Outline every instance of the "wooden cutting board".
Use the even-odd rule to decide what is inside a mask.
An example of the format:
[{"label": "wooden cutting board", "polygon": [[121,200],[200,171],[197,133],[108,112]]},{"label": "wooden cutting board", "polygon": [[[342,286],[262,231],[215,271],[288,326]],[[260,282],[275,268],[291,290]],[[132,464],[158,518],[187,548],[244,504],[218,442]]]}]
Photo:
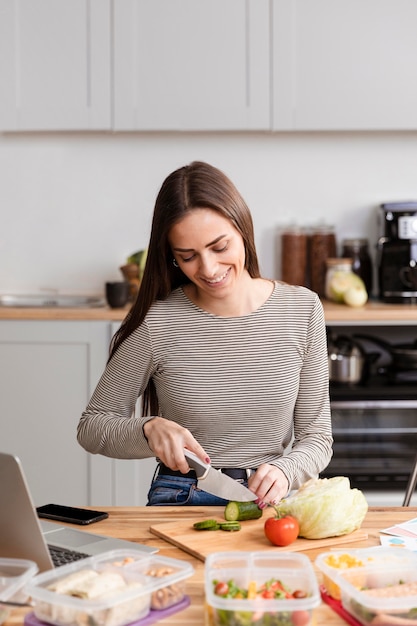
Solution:
[{"label": "wooden cutting board", "polygon": [[[193,529],[193,519],[163,523],[150,526],[150,532],[199,559],[204,561],[210,553],[222,551],[237,551],[241,550],[250,551],[274,550],[281,551],[302,551],[338,545],[367,539],[367,533],[360,529],[342,537],[334,537],[323,539],[309,539],[299,538],[293,543],[285,547],[274,547],[266,538],[263,531],[265,520],[275,514],[271,510],[271,514],[265,513],[260,519],[241,522],[241,530],[235,532],[219,531],[197,531]],[[212,516],[219,521],[225,521],[221,517]],[[200,517],[194,521],[202,521]]]}]

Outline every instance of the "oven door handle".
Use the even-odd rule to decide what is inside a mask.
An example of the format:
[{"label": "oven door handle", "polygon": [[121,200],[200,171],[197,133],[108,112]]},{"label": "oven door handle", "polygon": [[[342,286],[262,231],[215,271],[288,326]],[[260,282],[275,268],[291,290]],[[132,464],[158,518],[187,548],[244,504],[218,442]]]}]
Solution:
[{"label": "oven door handle", "polygon": [[376,409],[380,408],[387,409],[408,409],[406,408],[417,409],[417,399],[413,400],[409,399],[399,400],[331,400],[331,408],[338,409]]}]

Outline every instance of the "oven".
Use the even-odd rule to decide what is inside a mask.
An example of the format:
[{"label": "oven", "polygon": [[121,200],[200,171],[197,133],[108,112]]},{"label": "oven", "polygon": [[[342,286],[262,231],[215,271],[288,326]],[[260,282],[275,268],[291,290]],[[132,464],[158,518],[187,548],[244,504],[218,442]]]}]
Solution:
[{"label": "oven", "polygon": [[362,490],[370,506],[402,506],[409,479],[417,454],[417,371],[393,372],[389,366],[376,367],[367,380],[359,384],[354,385],[330,383],[330,392],[334,443],[333,450],[333,457],[328,467],[321,473],[320,477],[347,476],[350,480],[351,486]]}]

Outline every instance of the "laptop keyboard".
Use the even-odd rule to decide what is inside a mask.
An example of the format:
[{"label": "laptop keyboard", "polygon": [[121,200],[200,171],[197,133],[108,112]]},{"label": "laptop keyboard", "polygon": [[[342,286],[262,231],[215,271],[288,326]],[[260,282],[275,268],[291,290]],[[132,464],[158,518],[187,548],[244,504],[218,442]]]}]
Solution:
[{"label": "laptop keyboard", "polygon": [[90,555],[80,552],[54,546],[48,545],[48,547],[54,566],[57,567],[83,559],[89,557]]}]

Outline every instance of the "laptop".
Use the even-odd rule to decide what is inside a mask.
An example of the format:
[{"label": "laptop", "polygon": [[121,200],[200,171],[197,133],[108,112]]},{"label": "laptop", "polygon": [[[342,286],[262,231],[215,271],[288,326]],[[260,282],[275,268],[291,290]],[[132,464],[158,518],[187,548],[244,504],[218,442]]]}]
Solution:
[{"label": "laptop", "polygon": [[137,550],[143,553],[152,554],[159,550],[151,546],[82,531],[53,522],[39,521],[30,493],[20,460],[16,456],[0,452],[0,557],[28,559],[36,562],[41,572],[51,569],[55,566],[51,556],[51,551],[68,550],[78,552],[77,558],[84,558],[112,550],[119,549]]}]

